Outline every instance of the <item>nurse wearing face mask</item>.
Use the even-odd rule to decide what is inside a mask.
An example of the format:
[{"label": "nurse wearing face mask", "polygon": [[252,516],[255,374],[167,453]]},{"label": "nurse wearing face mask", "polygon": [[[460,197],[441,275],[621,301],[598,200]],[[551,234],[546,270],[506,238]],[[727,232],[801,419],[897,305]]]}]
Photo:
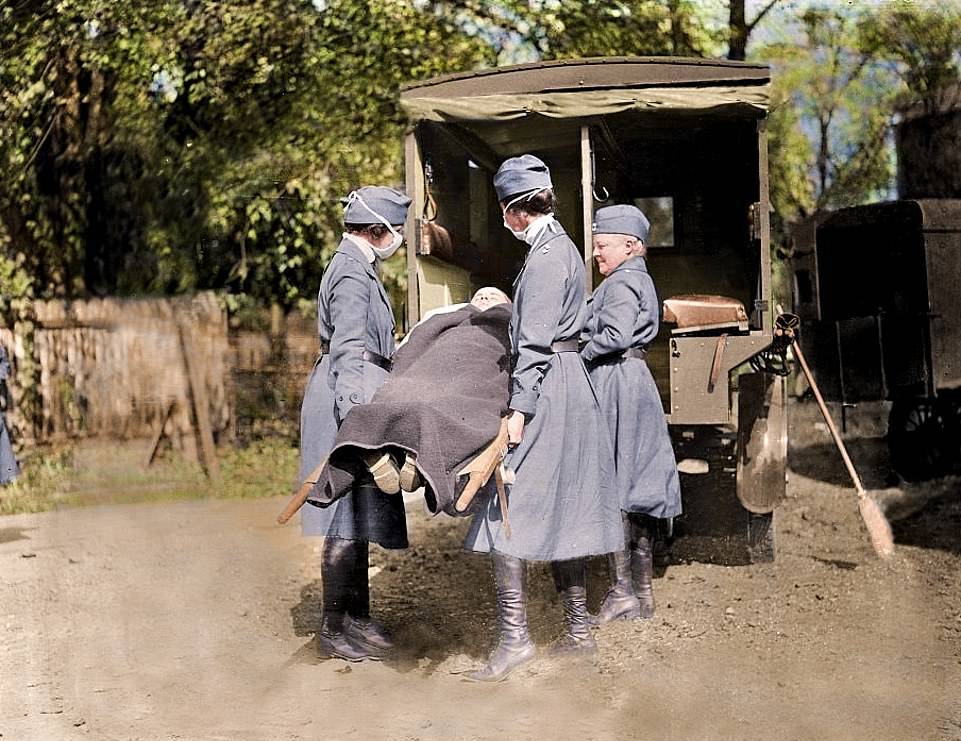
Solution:
[{"label": "nurse wearing face mask", "polygon": [[[300,481],[305,480],[333,446],[338,427],[354,406],[367,403],[387,378],[394,349],[394,320],[390,302],[379,277],[379,263],[399,249],[410,198],[389,187],[367,186],[349,193],[344,210],[345,234],[323,275],[318,296],[318,321],[321,353],[308,382],[301,413],[301,446]],[[322,553],[323,611],[321,629],[317,636],[318,647],[323,655],[353,661],[379,658],[392,647],[387,631],[369,616],[368,545],[371,540],[385,548],[404,548],[408,545],[403,497],[384,495],[370,479],[357,481],[353,492],[325,509],[308,506],[301,509],[303,534],[326,536]]]},{"label": "nurse wearing face mask", "polygon": [[514,284],[514,300],[510,330],[513,358],[508,426],[511,449],[506,464],[515,471],[515,482],[508,487],[508,532],[496,496],[474,517],[465,546],[470,550],[491,553],[498,605],[500,637],[487,666],[467,677],[480,681],[498,681],[534,657],[535,649],[528,632],[526,605],[526,560],[551,561],[554,582],[563,603],[566,631],[552,651],[556,654],[592,654],[597,648],[590,631],[586,600],[586,557],[624,548],[617,497],[608,488],[613,478],[613,460],[601,422],[600,411],[584,365],[578,353],[578,338],[587,318],[585,267],[580,253],[554,216],[555,201],[549,169],[537,156],[525,155],[506,160],[495,175],[494,186],[504,215],[504,226],[528,247],[525,262]]}]

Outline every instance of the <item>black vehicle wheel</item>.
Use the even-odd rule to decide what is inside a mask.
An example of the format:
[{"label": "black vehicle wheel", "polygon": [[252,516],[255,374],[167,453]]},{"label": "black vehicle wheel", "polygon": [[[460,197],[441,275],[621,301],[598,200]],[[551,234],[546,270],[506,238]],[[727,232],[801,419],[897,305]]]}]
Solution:
[{"label": "black vehicle wheel", "polygon": [[941,403],[937,399],[923,398],[904,398],[894,400],[888,422],[888,443],[891,465],[900,476],[909,481],[920,481],[942,475],[949,466],[949,455],[945,438],[947,424]]}]

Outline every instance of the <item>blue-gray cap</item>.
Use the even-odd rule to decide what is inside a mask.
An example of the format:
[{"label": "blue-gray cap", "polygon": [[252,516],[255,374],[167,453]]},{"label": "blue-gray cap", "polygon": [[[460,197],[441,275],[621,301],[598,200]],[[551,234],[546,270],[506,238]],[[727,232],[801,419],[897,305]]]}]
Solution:
[{"label": "blue-gray cap", "polygon": [[411,200],[407,195],[396,189],[384,186],[365,186],[352,192],[343,200],[344,206],[344,223],[351,224],[368,224],[385,222],[392,225],[404,224]]},{"label": "blue-gray cap", "polygon": [[525,154],[520,156],[509,158],[502,163],[494,177],[494,187],[499,201],[505,201],[509,196],[553,187],[549,169],[545,163],[535,156],[530,154]]},{"label": "blue-gray cap", "polygon": [[650,225],[649,221],[640,209],[635,206],[627,204],[618,204],[600,208],[595,213],[591,231],[595,234],[621,234],[635,237],[643,243],[647,241]]}]

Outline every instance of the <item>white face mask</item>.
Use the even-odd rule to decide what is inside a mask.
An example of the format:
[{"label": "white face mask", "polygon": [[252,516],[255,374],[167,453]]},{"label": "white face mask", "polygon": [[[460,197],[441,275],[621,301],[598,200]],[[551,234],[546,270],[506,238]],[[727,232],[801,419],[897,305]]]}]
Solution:
[{"label": "white face mask", "polygon": [[516,231],[506,222],[506,214],[513,204],[519,201],[528,199],[547,189],[541,188],[524,193],[516,197],[508,202],[504,209],[504,215],[503,226],[517,239],[521,241],[527,241],[528,232],[530,228],[530,224],[523,231]]},{"label": "white face mask", "polygon": [[378,259],[385,260],[392,256],[399,248],[403,242],[403,235],[397,232],[390,223],[368,205],[357,191],[352,191],[348,196],[345,208],[345,213],[350,203],[356,200],[381,223],[386,226],[392,235],[392,241],[387,247],[379,247],[374,245],[364,238],[364,240],[370,247]]}]

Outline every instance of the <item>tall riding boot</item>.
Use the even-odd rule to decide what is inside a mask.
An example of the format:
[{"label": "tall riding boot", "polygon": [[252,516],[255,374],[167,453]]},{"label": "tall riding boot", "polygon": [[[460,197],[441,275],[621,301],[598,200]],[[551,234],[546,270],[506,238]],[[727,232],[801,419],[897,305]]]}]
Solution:
[{"label": "tall riding boot", "polygon": [[586,569],[586,559],[576,559],[551,563],[556,588],[562,599],[566,631],[551,649],[551,656],[565,656],[579,654],[595,654],[597,646],[590,630],[589,615],[587,608]]},{"label": "tall riding boot", "polygon": [[354,575],[354,541],[330,537],[326,537],[322,557],[323,612],[320,632],[316,636],[319,650],[327,656],[354,662],[369,658],[374,658],[374,653],[356,642],[346,631],[346,613],[351,597]]},{"label": "tall riding boot", "polygon": [[590,616],[589,621],[593,626],[617,620],[639,619],[641,612],[640,604],[634,591],[631,567],[631,526],[628,513],[621,512],[625,535],[625,549],[607,555],[611,586],[608,590],[597,614]]},{"label": "tall riding boot", "polygon": [[497,597],[500,635],[496,646],[489,657],[487,666],[463,676],[467,679],[475,681],[496,682],[504,679],[517,668],[535,657],[535,648],[528,631],[526,604],[526,564],[523,560],[493,550],[491,554]]},{"label": "tall riding boot", "polygon": [[655,612],[655,602],[653,590],[653,542],[656,529],[656,522],[647,515],[637,514],[631,514],[632,530],[632,539],[631,566],[634,583],[634,588],[640,604],[640,618],[652,618]]},{"label": "tall riding boot", "polygon": [[345,630],[354,642],[370,649],[372,653],[382,654],[391,650],[393,645],[388,632],[384,626],[370,617],[370,600],[368,571],[369,555],[369,545],[367,541],[353,541],[352,574],[352,591],[345,618]]}]

